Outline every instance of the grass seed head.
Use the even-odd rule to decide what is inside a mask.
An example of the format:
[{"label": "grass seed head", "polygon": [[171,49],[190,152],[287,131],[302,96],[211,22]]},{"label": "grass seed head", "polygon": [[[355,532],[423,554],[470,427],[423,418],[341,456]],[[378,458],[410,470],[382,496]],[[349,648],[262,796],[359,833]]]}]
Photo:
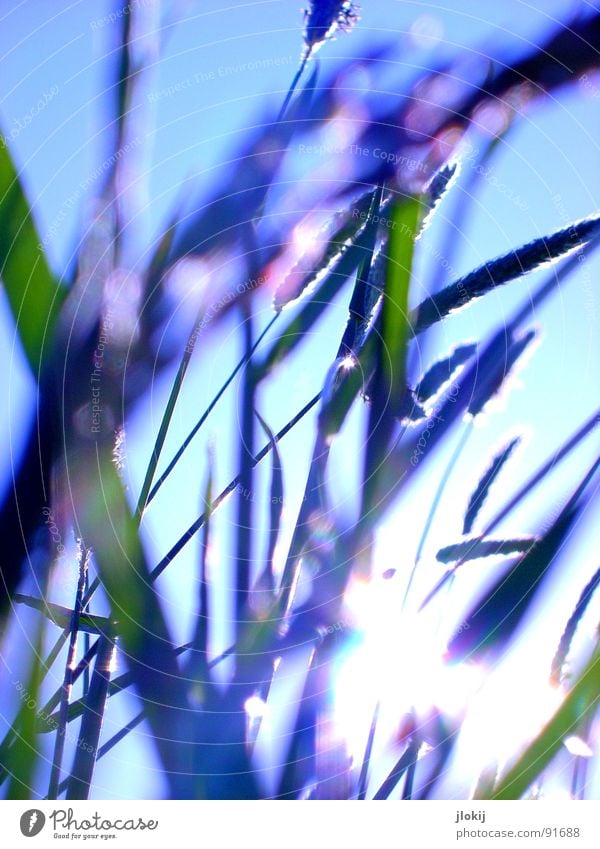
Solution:
[{"label": "grass seed head", "polygon": [[310,55],[328,39],[332,38],[338,30],[349,31],[359,19],[357,6],[348,0],[311,0],[305,12],[305,21],[304,38],[306,55]]}]

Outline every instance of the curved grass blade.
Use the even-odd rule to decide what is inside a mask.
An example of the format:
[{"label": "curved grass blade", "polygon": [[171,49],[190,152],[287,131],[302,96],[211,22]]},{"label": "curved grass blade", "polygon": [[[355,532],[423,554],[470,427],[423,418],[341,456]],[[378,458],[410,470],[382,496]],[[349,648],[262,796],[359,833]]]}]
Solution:
[{"label": "curved grass blade", "polygon": [[575,223],[548,236],[533,241],[481,266],[419,304],[411,314],[411,324],[415,335],[419,334],[447,316],[465,306],[498,286],[503,285],[528,273],[535,270],[544,264],[557,259],[577,248],[585,245],[595,238],[600,231],[600,217],[592,217]]},{"label": "curved grass blade", "polygon": [[600,649],[597,644],[594,653],[560,707],[538,735],[507,773],[494,788],[490,788],[480,798],[498,800],[520,799],[526,791],[561,749],[566,738],[576,733],[577,729],[590,713],[596,710],[600,696]]},{"label": "curved grass blade", "polygon": [[463,534],[470,533],[477,517],[486,499],[493,484],[496,480],[505,464],[521,441],[521,437],[515,437],[494,457],[491,464],[482,477],[470,498],[465,515],[463,526]]},{"label": "curved grass blade", "polygon": [[21,343],[32,372],[37,378],[45,356],[45,349],[49,348],[57,318],[67,290],[57,283],[49,267],[42,243],[37,232],[32,213],[26,198],[24,190],[4,139],[0,138],[0,274]]},{"label": "curved grass blade", "polygon": [[443,548],[438,551],[436,557],[438,561],[447,564],[458,560],[467,561],[491,556],[508,555],[519,553],[527,553],[536,542],[535,536],[517,539],[491,540],[481,541],[477,539],[463,541]]},{"label": "curved grass blade", "polygon": [[551,683],[555,686],[559,686],[563,677],[563,670],[577,627],[587,608],[594,594],[600,585],[600,569],[598,569],[585,587],[568,622],[562,635],[555,655],[552,661],[550,679]]}]

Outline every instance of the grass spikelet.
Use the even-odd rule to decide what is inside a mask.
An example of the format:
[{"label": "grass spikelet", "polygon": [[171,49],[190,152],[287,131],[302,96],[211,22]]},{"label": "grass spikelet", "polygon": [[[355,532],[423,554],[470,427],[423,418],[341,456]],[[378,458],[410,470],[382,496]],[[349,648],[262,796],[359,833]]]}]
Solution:
[{"label": "grass spikelet", "polygon": [[464,519],[463,528],[463,534],[467,534],[471,532],[474,523],[489,493],[491,487],[497,478],[505,464],[521,441],[521,437],[515,437],[505,446],[501,450],[493,459],[491,464],[484,474],[470,497]]},{"label": "grass spikelet", "polygon": [[474,270],[423,302],[414,311],[413,322],[415,335],[422,332],[451,313],[465,306],[497,286],[505,284],[536,269],[544,264],[557,259],[573,250],[590,242],[600,231],[600,217],[596,216],[575,223],[548,236],[530,242]]},{"label": "grass spikelet", "polygon": [[482,541],[478,539],[468,540],[447,546],[438,551],[436,557],[438,561],[446,564],[460,560],[465,561],[493,556],[506,555],[517,553],[526,553],[536,542],[535,537],[528,537],[517,539],[493,540]]},{"label": "grass spikelet", "polygon": [[577,627],[587,608],[594,594],[600,585],[600,569],[598,569],[583,590],[574,610],[566,625],[564,632],[561,637],[557,650],[552,662],[550,680],[554,686],[558,686],[561,682],[563,675],[563,670]]},{"label": "grass spikelet", "polygon": [[305,12],[305,27],[303,35],[305,46],[305,55],[310,57],[327,40],[332,38],[337,31],[350,31],[359,19],[357,5],[347,0],[309,0],[308,7]]},{"label": "grass spikelet", "polygon": [[421,379],[414,390],[415,396],[419,402],[424,403],[433,399],[448,381],[452,380],[457,370],[463,365],[476,353],[477,345],[473,343],[456,346],[448,356],[434,363]]},{"label": "grass spikelet", "polygon": [[276,289],[273,306],[277,313],[303,295],[309,295],[316,285],[328,271],[331,271],[365,228],[368,213],[373,201],[374,192],[368,192],[357,200],[350,210],[336,213],[321,229],[315,237],[315,242],[324,241],[322,249],[318,251],[316,245],[303,254],[280,286]]},{"label": "grass spikelet", "polygon": [[532,329],[517,338],[512,339],[505,349],[503,334],[499,334],[497,342],[501,348],[499,352],[501,356],[495,368],[490,369],[477,386],[476,384],[468,410],[469,415],[475,417],[481,413],[489,402],[493,398],[499,393],[517,362],[537,336],[537,331]]}]

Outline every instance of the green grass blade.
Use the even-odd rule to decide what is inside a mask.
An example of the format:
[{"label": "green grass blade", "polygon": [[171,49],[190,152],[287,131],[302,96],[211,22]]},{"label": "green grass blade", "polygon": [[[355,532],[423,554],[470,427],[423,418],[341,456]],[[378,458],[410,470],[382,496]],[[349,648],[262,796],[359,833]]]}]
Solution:
[{"label": "green grass blade", "polygon": [[34,649],[31,659],[31,668],[27,682],[21,682],[19,694],[22,702],[17,719],[14,724],[15,732],[14,742],[2,754],[0,761],[0,768],[9,778],[6,794],[6,799],[31,799],[34,795],[33,785],[36,769],[42,757],[37,747],[37,726],[35,705],[39,703],[39,696],[43,673],[43,665],[41,655],[43,640],[44,623],[42,620],[33,643]]},{"label": "green grass blade", "polygon": [[423,213],[423,204],[421,198],[413,197],[399,202],[393,208],[385,291],[382,307],[382,344],[384,348],[382,358],[386,389],[389,389],[392,406],[404,392],[406,373],[406,355],[409,336],[408,312],[408,299],[416,237],[420,230],[420,224]]},{"label": "green grass blade", "polygon": [[417,197],[406,197],[395,204],[392,209],[388,259],[384,294],[381,309],[381,334],[377,340],[376,368],[370,392],[371,400],[364,464],[361,515],[362,521],[371,515],[377,501],[377,490],[395,428],[396,415],[406,394],[406,366],[408,342],[410,335],[408,301],[416,236],[420,231],[424,208],[422,200]]},{"label": "green grass blade", "polygon": [[137,690],[145,708],[155,744],[173,795],[185,797],[187,786],[183,772],[185,722],[188,706],[184,683],[158,596],[154,590],[138,534],[137,522],[128,507],[121,480],[112,459],[109,445],[87,444],[81,443],[80,454],[72,456],[70,464],[73,499],[77,506],[78,531],[93,551],[103,586],[110,601],[113,616],[119,623],[120,645]]},{"label": "green grass blade", "polygon": [[0,138],[0,274],[19,336],[29,364],[36,378],[51,342],[56,321],[66,292],[56,281],[51,271],[22,185],[5,141]]},{"label": "green grass blade", "polygon": [[600,648],[596,647],[595,651],[562,704],[540,733],[501,780],[497,786],[480,797],[485,799],[502,800],[520,799],[535,780],[560,750],[566,737],[575,734],[580,725],[592,711],[596,711],[600,697]]},{"label": "green grass blade", "polygon": [[[37,610],[43,614],[56,625],[64,629],[69,628],[74,613],[73,609],[46,601],[40,598],[15,593],[14,603],[20,603]],[[91,614],[79,614],[77,630],[97,635],[114,633],[116,622],[110,618]]]}]

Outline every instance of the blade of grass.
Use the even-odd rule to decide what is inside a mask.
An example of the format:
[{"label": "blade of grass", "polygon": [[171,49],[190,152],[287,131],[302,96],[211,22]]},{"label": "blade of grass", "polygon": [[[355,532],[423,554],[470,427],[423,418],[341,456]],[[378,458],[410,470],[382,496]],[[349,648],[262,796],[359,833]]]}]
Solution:
[{"label": "blade of grass", "polygon": [[72,689],[80,619],[90,552],[82,545],[80,555],[79,574],[74,607],[71,615],[69,645],[63,681],[57,730],[47,798],[54,799],[57,795],[64,751],[69,703]]},{"label": "blade of grass", "polygon": [[[0,763],[9,778],[6,796],[7,800],[30,799],[34,796],[34,778],[36,769],[42,757],[36,746],[37,728],[35,706],[38,702],[42,678],[43,665],[41,659],[45,623],[42,619],[34,639],[30,673],[24,688],[26,697],[22,702],[16,722],[14,723],[15,737],[14,743],[9,747]],[[34,709],[29,705],[33,699]]]},{"label": "blade of grass", "polygon": [[[150,573],[151,581],[155,581],[177,555],[188,543],[206,521],[208,513],[205,511],[196,519],[159,562]],[[318,402],[320,398],[319,392],[276,434],[275,441],[279,442]],[[238,474],[215,499],[210,508],[210,512],[214,512],[239,486],[242,477]],[[271,450],[273,444],[269,441],[252,459],[253,468],[259,464]]]},{"label": "blade of grass", "polygon": [[112,459],[112,444],[82,442],[70,459],[70,480],[73,499],[77,506],[77,530],[93,551],[103,585],[111,604],[112,614],[119,623],[118,631],[123,653],[152,729],[152,734],[172,795],[176,798],[186,798],[188,787],[184,773],[186,720],[188,705],[184,683],[158,597],[153,588],[138,533],[137,522],[129,510],[120,477]]},{"label": "blade of grass", "polygon": [[[531,491],[539,485],[550,472],[576,448],[579,444],[600,422],[600,410],[590,417],[561,447],[557,452],[553,454],[538,470],[511,498],[487,525],[480,535],[474,538],[477,542],[483,541],[519,504]],[[422,603],[421,608],[425,607],[429,602],[454,574],[464,561],[461,559],[444,575]]]},{"label": "blade of grass", "polygon": [[67,799],[88,799],[98,750],[99,741],[105,709],[112,661],[116,647],[110,638],[100,637],[98,651],[89,691],[85,699],[85,707],[72,770],[68,780]]},{"label": "blade of grass", "polygon": [[359,776],[358,787],[357,800],[366,800],[367,787],[369,778],[369,771],[380,707],[380,703],[377,702],[373,713],[363,759]]},{"label": "blade of grass", "polygon": [[[44,614],[48,619],[61,628],[68,628],[68,633],[71,633],[74,610],[60,605],[45,601],[44,599],[25,595],[19,593],[14,595],[13,599],[15,603],[23,604]],[[77,630],[84,633],[97,635],[109,633],[114,630],[115,622],[109,618],[92,614],[87,614],[80,612],[78,616]]]},{"label": "blade of grass", "polygon": [[[242,396],[240,408],[241,420],[238,461],[240,481],[237,490],[236,533],[234,554],[235,572],[234,599],[235,616],[238,623],[244,618],[249,596],[251,571],[253,558],[252,541],[254,537],[253,530],[253,468],[253,459],[255,440],[255,394],[256,386],[251,370],[247,369],[244,373],[242,383]],[[253,348],[253,318],[250,309],[244,310],[242,328],[244,342],[245,358],[249,361]]]},{"label": "blade of grass", "polygon": [[[164,471],[150,490],[156,470],[158,459],[153,469],[149,468],[147,474],[148,484],[144,483],[140,497],[140,505],[144,500],[146,505],[150,503],[173,470],[179,461],[192,440],[199,431],[225,392],[229,387],[242,368],[246,366],[250,360],[246,352],[212,400],[201,417],[192,429]],[[265,337],[279,316],[278,312],[271,319],[255,341],[250,352],[250,357],[254,354]],[[147,496],[143,495],[147,489]],[[168,428],[168,424],[165,433]]]},{"label": "blade of grass", "polygon": [[421,741],[417,738],[412,738],[402,755],[396,763],[383,783],[374,795],[373,800],[381,800],[388,799],[412,763],[416,762],[421,745]]},{"label": "blade of grass", "polygon": [[365,452],[360,516],[362,524],[375,508],[379,477],[387,455],[395,428],[396,416],[406,392],[406,361],[409,336],[408,313],[408,300],[412,271],[415,241],[420,229],[425,207],[420,197],[407,197],[394,204],[391,214],[391,227],[385,285],[381,311],[381,334],[378,340],[375,376],[372,381],[370,409]]},{"label": "blade of grass", "polygon": [[49,348],[59,311],[67,291],[57,283],[50,269],[42,243],[37,232],[32,213],[19,177],[4,139],[0,138],[0,274],[22,346],[34,376],[38,378],[46,352]]},{"label": "blade of grass", "polygon": [[488,790],[481,798],[497,800],[509,800],[521,798],[537,777],[548,765],[562,747],[565,738],[575,733],[590,711],[596,710],[600,696],[600,648],[596,644],[596,649],[558,710],[517,761],[500,780],[497,786]]},{"label": "blade of grass", "polygon": [[435,493],[420,537],[415,556],[415,560],[408,579],[402,603],[403,610],[411,590],[426,542],[439,505],[447,484],[460,458],[470,436],[472,432],[472,427],[467,426],[464,430],[448,463],[441,477]]}]

